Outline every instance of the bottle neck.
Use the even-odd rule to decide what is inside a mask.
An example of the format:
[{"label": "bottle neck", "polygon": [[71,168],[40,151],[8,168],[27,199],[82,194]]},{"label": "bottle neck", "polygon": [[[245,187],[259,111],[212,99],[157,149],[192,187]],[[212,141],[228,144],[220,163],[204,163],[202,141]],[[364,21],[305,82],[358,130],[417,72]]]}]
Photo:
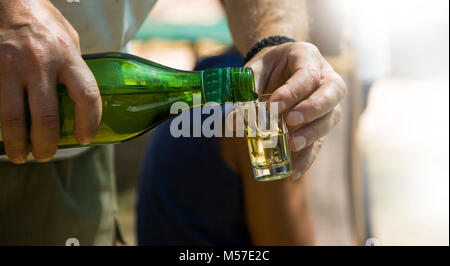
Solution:
[{"label": "bottle neck", "polygon": [[255,91],[253,72],[250,68],[220,68],[218,69],[209,69],[201,72],[201,76],[203,100],[206,102],[213,102],[221,104],[228,102],[241,102],[254,100],[258,97]]}]

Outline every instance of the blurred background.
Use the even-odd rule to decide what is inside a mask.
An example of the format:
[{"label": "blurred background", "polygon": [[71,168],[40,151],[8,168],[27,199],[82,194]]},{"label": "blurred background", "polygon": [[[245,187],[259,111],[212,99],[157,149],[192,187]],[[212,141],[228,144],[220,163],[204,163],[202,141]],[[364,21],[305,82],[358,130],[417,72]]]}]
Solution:
[{"label": "blurred background", "polygon": [[[319,245],[365,245],[367,238],[376,238],[381,245],[449,245],[449,12],[449,1],[443,0],[310,0],[308,7],[310,26],[310,39],[346,81],[349,91],[342,104],[343,114],[340,124],[327,138],[319,157],[310,171],[312,175],[309,197]],[[192,70],[198,59],[222,53],[232,46],[232,41],[220,3],[216,0],[159,0],[134,40],[129,45],[130,53],[179,69]],[[151,132],[139,138],[116,146],[117,183],[119,194],[119,216],[122,232],[128,245],[135,245],[135,212],[137,179],[146,142],[151,136]]]}]

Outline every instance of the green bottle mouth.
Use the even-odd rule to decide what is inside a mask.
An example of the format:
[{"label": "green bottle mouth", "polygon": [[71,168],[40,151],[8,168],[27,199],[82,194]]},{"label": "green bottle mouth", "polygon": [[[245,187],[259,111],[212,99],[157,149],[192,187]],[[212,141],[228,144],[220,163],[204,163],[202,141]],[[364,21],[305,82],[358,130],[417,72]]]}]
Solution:
[{"label": "green bottle mouth", "polygon": [[258,96],[255,91],[254,78],[252,69],[247,67],[243,68],[229,68],[209,69],[202,71],[202,82],[204,98],[204,102],[213,102],[221,104],[228,102],[243,102],[256,100]]},{"label": "green bottle mouth", "polygon": [[252,68],[246,67],[241,67],[239,68],[229,68],[230,76],[230,83],[233,100],[235,102],[252,101],[257,99],[258,97],[255,90],[254,76]]}]

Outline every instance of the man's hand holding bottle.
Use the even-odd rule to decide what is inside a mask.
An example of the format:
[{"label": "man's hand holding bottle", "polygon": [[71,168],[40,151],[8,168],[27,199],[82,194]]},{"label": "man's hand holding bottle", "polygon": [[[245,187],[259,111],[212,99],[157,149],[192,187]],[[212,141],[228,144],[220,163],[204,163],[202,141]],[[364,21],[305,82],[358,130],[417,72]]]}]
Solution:
[{"label": "man's hand holding bottle", "polygon": [[[93,75],[81,57],[78,34],[70,24],[56,8],[48,0],[0,0],[0,108],[1,128],[7,156],[13,163],[25,163],[30,150],[36,160],[42,162],[49,161],[56,152],[59,135],[59,118],[57,92],[56,87],[59,82],[66,85],[70,97],[75,104],[75,125],[74,132],[78,142],[84,145],[89,144],[95,136],[101,119],[102,108],[99,90]],[[31,127],[29,133],[27,128],[26,111],[26,96],[31,117]],[[29,134],[31,145],[27,145]]]}]

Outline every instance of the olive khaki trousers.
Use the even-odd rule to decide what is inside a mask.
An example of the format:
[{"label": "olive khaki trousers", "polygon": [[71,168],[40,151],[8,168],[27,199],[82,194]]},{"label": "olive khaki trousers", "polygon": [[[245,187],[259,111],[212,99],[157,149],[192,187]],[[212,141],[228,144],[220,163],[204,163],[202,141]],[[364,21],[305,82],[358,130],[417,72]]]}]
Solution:
[{"label": "olive khaki trousers", "polygon": [[46,163],[38,163],[34,162],[21,165],[17,165],[4,161],[0,162],[0,245],[63,245],[70,242],[77,242],[81,245],[113,245],[115,240],[115,222],[116,204],[113,145],[94,147],[79,155],[70,159],[53,161]]}]

